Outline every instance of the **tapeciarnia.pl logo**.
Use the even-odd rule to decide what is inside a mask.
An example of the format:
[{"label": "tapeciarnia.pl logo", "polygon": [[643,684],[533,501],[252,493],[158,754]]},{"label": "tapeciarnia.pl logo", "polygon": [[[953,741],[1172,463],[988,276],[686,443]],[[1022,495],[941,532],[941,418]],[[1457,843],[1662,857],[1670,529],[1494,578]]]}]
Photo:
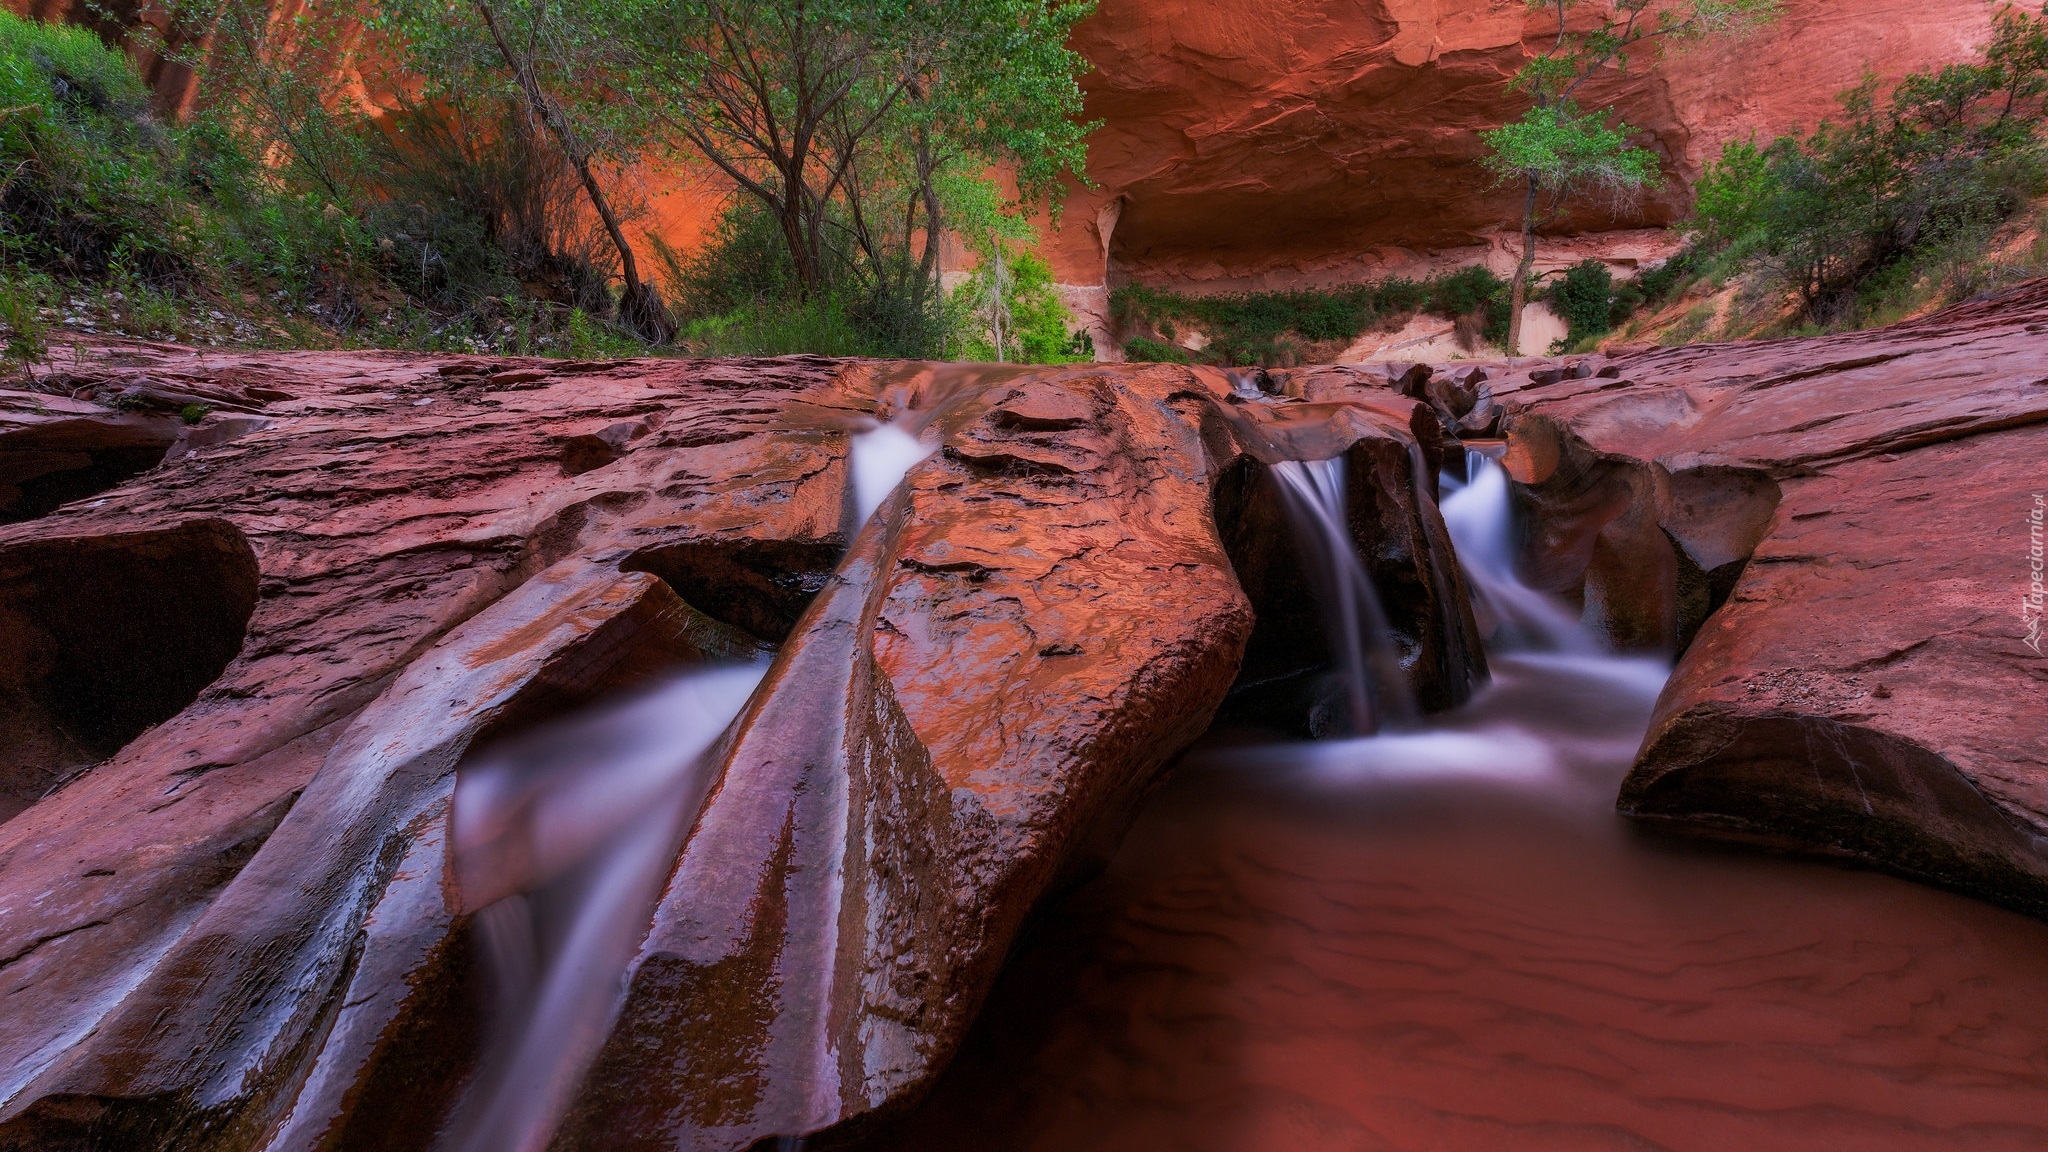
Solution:
[{"label": "tapeciarnia.pl logo", "polygon": [[2048,497],[2036,492],[2032,497],[2033,505],[2028,514],[2029,534],[2029,584],[2022,601],[2021,615],[2026,631],[2022,641],[2038,655],[2042,654],[2042,626],[2044,609],[2048,609],[2048,587],[2044,587],[2044,570],[2048,570],[2048,553],[2044,553],[2044,517],[2048,517]]}]

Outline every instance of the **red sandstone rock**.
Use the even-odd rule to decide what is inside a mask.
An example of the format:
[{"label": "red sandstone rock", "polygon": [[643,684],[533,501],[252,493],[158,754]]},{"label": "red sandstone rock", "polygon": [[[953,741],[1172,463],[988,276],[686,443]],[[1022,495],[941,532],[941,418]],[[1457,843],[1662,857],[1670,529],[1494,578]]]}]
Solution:
[{"label": "red sandstone rock", "polygon": [[[1633,815],[1845,853],[2032,909],[2048,908],[2039,662],[2024,646],[2017,607],[2030,476],[2048,424],[2048,283],[1877,334],[1494,366],[1435,386],[1417,369],[1304,369],[1265,375],[1255,396],[1216,372],[1177,368],[965,369],[785,361],[556,364],[547,378],[493,386],[501,365],[368,354],[210,355],[205,374],[163,349],[120,352],[193,386],[291,389],[160,466],[105,493],[0,533],[0,681],[36,750],[1,764],[22,812],[0,826],[0,1148],[408,1148],[442,1119],[474,1064],[474,971],[444,838],[452,771],[472,746],[674,663],[781,642],[773,668],[724,750],[722,776],[681,855],[631,979],[623,1015],[564,1131],[564,1147],[748,1147],[762,1137],[869,1126],[916,1097],[948,1056],[1034,903],[1109,848],[1143,788],[1216,709],[1240,670],[1299,667],[1309,630],[1257,462],[1344,454],[1352,515],[1424,697],[1453,702],[1477,670],[1472,628],[1428,492],[1444,432],[1426,394],[1453,413],[1480,384],[1509,412],[1509,464],[1526,488],[1537,571],[1623,644],[1689,645],[1621,802]],[[865,418],[921,411],[941,444],[865,529],[850,525],[846,435]],[[563,445],[586,435],[622,452],[583,471],[564,468]]]},{"label": "red sandstone rock", "polygon": [[[1142,281],[1230,287],[1357,279],[1385,265],[1405,266],[1421,251],[1493,244],[1518,215],[1511,191],[1490,189],[1480,168],[1478,131],[1511,119],[1522,108],[1505,86],[1545,31],[1521,0],[1286,0],[1104,0],[1073,38],[1096,69],[1084,79],[1088,113],[1105,124],[1090,140],[1089,173],[1097,187],[1071,196],[1052,246],[1056,275],[1068,285],[1102,285],[1105,271]],[[1792,0],[1776,24],[1743,41],[1687,48],[1679,57],[1640,57],[1626,80],[1611,77],[1587,88],[1587,103],[1617,102],[1624,119],[1646,132],[1677,178],[1631,213],[1585,213],[1559,227],[1560,234],[1663,225],[1683,210],[1686,184],[1725,141],[1813,126],[1869,68],[1886,77],[1966,59],[1987,37],[1993,5],[1978,0],[1932,5],[1905,0]]]},{"label": "red sandstone rock", "polygon": [[1583,595],[1589,618],[1624,642],[1667,647],[1691,638],[1621,799],[1622,810],[1645,820],[1847,854],[2038,913],[2048,912],[2048,762],[2042,748],[2048,666],[2028,645],[2021,607],[2029,561],[2028,523],[2048,430],[2048,281],[1887,330],[1821,339],[1688,348],[1626,356],[1578,371],[1518,371],[1492,382],[1511,410],[1509,468],[1525,482],[1537,528],[1533,557],[1554,588]]},{"label": "red sandstone rock", "polygon": [[[664,508],[703,510],[692,530],[777,540],[827,556],[838,548],[840,508],[831,455],[761,435],[775,408],[734,393],[729,369],[672,364],[583,374],[550,391],[463,394],[418,359],[373,355],[207,357],[208,369],[236,382],[290,381],[300,400],[271,404],[275,424],[228,443],[198,450],[131,484],[47,518],[0,531],[10,595],[56,574],[28,568],[47,540],[73,540],[119,557],[134,534],[225,521],[247,540],[262,573],[255,608],[227,639],[233,659],[191,704],[55,794],[0,827],[0,981],[13,1008],[0,1021],[0,1057],[12,1147],[92,1133],[111,1146],[185,1147],[235,1117],[280,1119],[313,1031],[329,1024],[357,932],[421,825],[432,790],[374,784],[346,764],[372,741],[380,773],[421,771],[384,760],[420,732],[363,710],[390,696],[437,641],[578,550],[580,538],[665,492]],[[715,417],[727,438],[706,450],[563,477],[556,435],[669,409]],[[218,618],[235,585],[215,579],[166,584],[160,566],[143,565],[93,602],[102,632],[149,644],[155,619]],[[540,665],[604,619],[549,633],[538,621],[569,608],[566,591],[528,605],[504,657]],[[471,695],[444,719],[453,726],[422,762],[441,775],[505,702]],[[754,397],[828,385],[834,371],[821,361],[782,361],[748,370]],[[659,542],[685,536],[654,517],[635,527],[634,539]],[[651,579],[613,570],[609,580],[628,590]]]},{"label": "red sandstone rock", "polygon": [[0,524],[38,517],[67,502],[106,489],[157,464],[179,438],[183,426],[177,417],[123,412],[67,396],[0,390]]},{"label": "red sandstone rock", "polygon": [[[453,771],[472,746],[672,664],[783,642],[764,687],[730,738],[721,778],[682,854],[632,980],[624,1014],[563,1137],[575,1148],[670,1142],[724,1148],[881,1114],[915,1096],[949,1055],[1027,914],[1044,894],[1106,854],[1156,773],[1206,724],[1234,680],[1254,620],[1218,523],[1217,485],[1257,467],[1239,439],[1348,453],[1361,484],[1353,525],[1406,582],[1396,596],[1415,636],[1415,676],[1447,699],[1471,682],[1464,614],[1432,502],[1414,497],[1410,429],[1436,427],[1421,405],[1359,379],[1231,417],[1228,381],[1189,369],[941,369],[812,360],[521,365],[370,354],[240,355],[125,346],[103,354],[188,389],[266,391],[262,416],[208,416],[157,470],[32,522],[0,528],[0,645],[32,736],[3,767],[21,813],[0,826],[0,1148],[411,1148],[443,1118],[472,1069],[479,1028],[464,903],[449,877],[445,829]],[[863,532],[849,523],[847,434],[873,415],[922,410],[944,447]]]}]

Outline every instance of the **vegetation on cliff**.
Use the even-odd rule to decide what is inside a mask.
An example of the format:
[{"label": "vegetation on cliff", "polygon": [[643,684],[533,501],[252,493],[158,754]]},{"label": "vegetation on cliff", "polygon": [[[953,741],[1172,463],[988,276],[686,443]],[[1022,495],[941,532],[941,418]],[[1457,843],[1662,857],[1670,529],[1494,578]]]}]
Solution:
[{"label": "vegetation on cliff", "polygon": [[[1089,7],[1071,0],[977,0],[972,4],[542,5],[513,0],[359,2],[275,19],[238,0],[175,0],[167,24],[214,29],[206,43],[157,34],[149,46],[202,71],[204,103],[181,119],[157,115],[130,62],[86,32],[0,16],[0,67],[8,93],[0,126],[0,256],[6,268],[0,324],[25,349],[46,324],[210,343],[362,344],[524,353],[810,350],[935,357],[985,344],[1008,357],[1066,355],[1064,310],[1020,237],[1020,214],[1081,163],[1085,131],[1065,32]],[[710,258],[740,241],[729,227],[703,253],[639,252],[640,173],[701,156],[737,178],[736,216],[767,214],[773,275]],[[1014,276],[972,298],[945,291],[938,238],[950,232],[987,254],[1004,244]],[[1023,338],[1012,314],[1060,328],[1058,348]],[[1020,175],[1016,195],[1004,197],[981,175],[999,161]],[[666,270],[668,292],[693,298],[679,316],[655,288]],[[681,321],[704,339],[671,344]],[[722,294],[733,307],[706,313],[700,304]],[[734,280],[707,291],[706,274]]]},{"label": "vegetation on cliff", "polygon": [[[1092,356],[1026,221],[1081,171],[1087,133],[1068,34],[1090,5],[1072,0],[595,3],[522,0],[348,0],[283,15],[240,0],[158,0],[130,44],[200,71],[200,103],[173,115],[157,109],[128,59],[88,33],[0,15],[0,336],[10,361],[34,363],[62,329],[223,344],[356,345],[586,356],[632,352],[816,353],[1051,361]],[[1562,348],[1866,327],[2047,271],[2048,18],[2008,7],[1977,59],[1848,92],[1839,118],[1780,140],[1732,144],[1700,181],[1681,256],[1624,280],[1596,261],[1537,278],[1536,235],[1599,193],[1623,197],[1660,179],[1661,163],[1609,110],[1580,107],[1652,44],[1726,33],[1769,16],[1776,0],[1529,0],[1558,21],[1515,81],[1528,113],[1483,134],[1489,170],[1525,194],[1519,265],[1508,281],[1477,267],[1425,281],[1216,296],[1124,286],[1110,300],[1116,340],[1132,358],[1282,364],[1337,357],[1365,334],[1430,314],[1452,321],[1466,351],[1517,347],[1522,299],[1544,299],[1570,326]],[[684,164],[709,163],[734,189],[721,223],[704,243],[677,252],[646,229],[645,183]]]},{"label": "vegetation on cliff", "polygon": [[1556,221],[1575,199],[1590,196],[1626,201],[1660,180],[1660,160],[1654,152],[1630,143],[1634,129],[1615,121],[1613,108],[1584,110],[1576,100],[1580,89],[1592,78],[1611,69],[1626,71],[1632,53],[1655,41],[1672,42],[1740,31],[1774,15],[1781,0],[1595,0],[1592,24],[1572,27],[1572,15],[1586,0],[1529,0],[1530,7],[1556,16],[1555,38],[1516,74],[1513,87],[1527,96],[1531,105],[1519,119],[1480,135],[1488,151],[1484,164],[1500,183],[1522,185],[1521,256],[1511,279],[1509,328],[1505,345],[1510,354],[1520,354],[1523,305],[1528,299],[1539,231]]},{"label": "vegetation on cliff", "polygon": [[1420,281],[1398,277],[1334,289],[1194,295],[1127,284],[1111,295],[1112,320],[1123,335],[1125,355],[1134,360],[1235,365],[1289,366],[1334,358],[1364,331],[1397,324],[1422,313],[1453,321],[1461,343],[1470,350],[1503,339],[1508,329],[1508,284],[1483,266],[1473,266]]},{"label": "vegetation on cliff", "polygon": [[1886,96],[1874,76],[1842,97],[1843,119],[1763,145],[1741,141],[1727,147],[1698,183],[1696,211],[1689,225],[1693,259],[1746,278],[1751,312],[1789,294],[1798,301],[1794,324],[1819,329],[1858,327],[1943,300],[1970,296],[2001,277],[1986,249],[2048,189],[2048,17],[2008,8],[1998,15],[1993,39],[1976,61],[1906,76]]}]

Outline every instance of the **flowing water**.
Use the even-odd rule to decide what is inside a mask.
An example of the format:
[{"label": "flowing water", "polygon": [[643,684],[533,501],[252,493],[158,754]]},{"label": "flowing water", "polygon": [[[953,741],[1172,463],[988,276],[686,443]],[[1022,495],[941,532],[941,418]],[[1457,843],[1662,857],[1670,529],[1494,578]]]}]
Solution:
[{"label": "flowing water", "polygon": [[1594,653],[1599,647],[1566,606],[1523,582],[1515,571],[1514,557],[1517,551],[1509,497],[1509,479],[1504,469],[1489,456],[1475,449],[1467,449],[1465,483],[1445,476],[1442,510],[1471,592],[1474,611],[1483,635],[1496,648],[1528,648]]},{"label": "flowing water", "polygon": [[[1667,672],[1662,662],[1604,656],[1567,609],[1517,578],[1506,476],[1478,457],[1442,504],[1489,642],[1494,679],[1456,713],[1416,720],[1372,585],[1347,533],[1341,465],[1328,461],[1275,466],[1331,623],[1357,729],[1377,736],[1303,744],[1247,744],[1214,732],[1152,802],[1106,875],[1060,901],[1032,930],[935,1096],[882,1146],[900,1150],[1565,1152],[2048,1149],[2048,925],[1870,872],[1640,836],[1611,807]],[[462,1152],[538,1152],[618,1010],[619,978],[637,948],[680,840],[712,781],[715,747],[763,675],[757,668],[699,669],[645,695],[508,742],[461,770],[455,804],[455,863],[498,999],[492,1045],[447,1143]],[[908,416],[853,437],[853,511],[864,523],[930,449]]]},{"label": "flowing water", "polygon": [[1346,693],[1348,731],[1360,733],[1411,726],[1419,712],[1406,680],[1377,591],[1360,558],[1348,524],[1342,457],[1313,461],[1284,461],[1271,466],[1301,547],[1307,557],[1310,582],[1322,604]]},{"label": "flowing water", "polygon": [[909,417],[888,423],[879,423],[852,436],[850,443],[850,469],[857,524],[864,524],[897,486],[910,469],[933,453],[936,448],[918,438]]},{"label": "flowing water", "polygon": [[1051,908],[1021,945],[962,1052],[929,1100],[885,1146],[900,1152],[1127,1152],[1153,1149],[1192,1152],[1863,1152],[2048,1149],[2048,926],[1970,900],[1863,870],[1641,835],[1611,809],[1667,672],[1662,662],[1602,656],[1561,606],[1522,584],[1513,571],[1506,480],[1488,460],[1444,507],[1493,638],[1492,679],[1467,706],[1406,732],[1313,744],[1245,745],[1213,733],[1152,801],[1106,874]]},{"label": "flowing water", "polygon": [[458,773],[452,824],[453,859],[466,910],[473,911],[493,1005],[487,1058],[458,1113],[446,1146],[456,1152],[537,1152],[545,1146],[618,1011],[621,976],[645,934],[655,900],[712,781],[715,762],[708,754],[762,678],[763,666],[698,668],[629,700],[591,709],[487,750]]},{"label": "flowing water", "polygon": [[[719,769],[712,753],[767,672],[765,666],[695,668],[630,699],[593,707],[489,748],[459,770],[452,819],[452,855],[466,911],[473,912],[485,980],[492,992],[487,1055],[441,1143],[450,1152],[541,1152],[547,1145],[618,1013],[624,974],[647,932],[657,899]],[[935,450],[916,436],[918,412],[853,434],[849,449],[855,524],[865,524],[915,465]],[[818,922],[836,926],[837,912],[826,912]]]}]

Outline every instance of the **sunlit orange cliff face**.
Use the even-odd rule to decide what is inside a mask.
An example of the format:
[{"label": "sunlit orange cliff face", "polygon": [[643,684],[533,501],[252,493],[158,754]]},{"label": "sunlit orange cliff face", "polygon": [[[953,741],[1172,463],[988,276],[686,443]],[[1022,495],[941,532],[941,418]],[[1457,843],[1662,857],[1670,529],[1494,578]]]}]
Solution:
[{"label": "sunlit orange cliff face", "polygon": [[[1479,166],[1479,131],[1510,119],[1522,109],[1507,81],[1545,40],[1545,21],[1521,0],[1102,0],[1098,12],[1076,30],[1076,45],[1095,65],[1084,81],[1088,115],[1104,122],[1090,142],[1089,175],[1097,187],[1072,194],[1050,247],[1061,281],[1077,286],[1131,280],[1228,288],[1336,281],[1498,241],[1516,214],[1513,192],[1492,189]],[[1967,56],[1988,36],[1992,0],[1790,0],[1778,21],[1745,38],[1646,55],[1585,93],[1588,106],[1614,103],[1666,158],[1667,184],[1630,211],[1584,214],[1562,225],[1570,233],[1659,228],[1684,210],[1686,181],[1730,139],[1773,135],[1818,121],[1868,68],[1887,78]]]},{"label": "sunlit orange cliff face", "polygon": [[[1084,316],[1100,317],[1109,285],[1128,280],[1212,290],[1328,283],[1488,258],[1503,267],[1514,193],[1493,186],[1479,166],[1479,131],[1510,119],[1521,107],[1507,83],[1550,31],[1524,0],[1105,0],[1075,32],[1075,46],[1094,66],[1083,81],[1087,116],[1102,123],[1089,142],[1088,187],[1071,191],[1043,243],[1056,275]],[[1812,126],[1869,70],[1884,78],[1966,57],[1985,40],[1998,0],[1790,0],[1776,22],[1746,37],[1652,52],[1588,88],[1588,105],[1614,104],[1666,159],[1667,182],[1634,206],[1590,209],[1564,221],[1545,248],[1544,267],[1595,254],[1622,262],[1661,255],[1670,243],[1658,230],[1683,214],[1687,183],[1726,141]],[[648,229],[684,249],[696,241],[724,202],[726,188],[713,176],[670,168],[643,174]],[[143,64],[168,105],[189,101],[193,81],[184,68],[151,58]],[[86,0],[5,0],[14,8],[48,18],[96,21]]]}]

